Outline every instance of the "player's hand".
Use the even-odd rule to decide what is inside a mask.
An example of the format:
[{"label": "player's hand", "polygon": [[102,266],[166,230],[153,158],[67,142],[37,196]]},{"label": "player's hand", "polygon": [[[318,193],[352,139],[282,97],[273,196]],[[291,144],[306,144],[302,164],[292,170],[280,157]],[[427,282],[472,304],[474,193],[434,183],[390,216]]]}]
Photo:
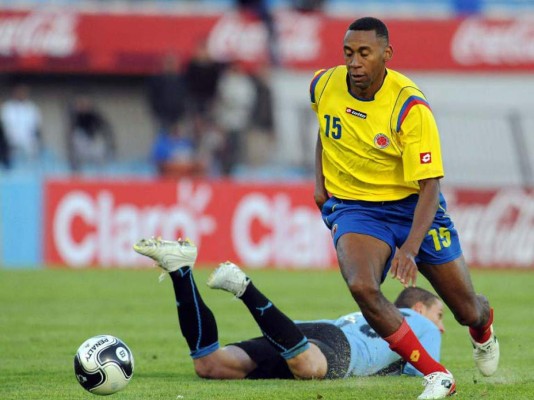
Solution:
[{"label": "player's hand", "polygon": [[407,251],[401,247],[401,248],[397,250],[392,261],[390,272],[393,279],[399,280],[404,287],[412,286],[416,286],[417,275],[418,271],[417,266],[415,262],[415,255]]}]

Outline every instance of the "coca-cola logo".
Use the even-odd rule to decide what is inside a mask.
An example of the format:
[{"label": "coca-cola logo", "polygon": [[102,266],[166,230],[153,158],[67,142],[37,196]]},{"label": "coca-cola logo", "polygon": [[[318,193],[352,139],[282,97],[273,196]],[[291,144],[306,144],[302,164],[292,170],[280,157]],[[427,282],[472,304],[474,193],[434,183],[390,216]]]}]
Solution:
[{"label": "coca-cola logo", "polygon": [[451,45],[452,56],[456,62],[465,66],[482,64],[516,66],[534,63],[534,19],[519,19],[503,21],[496,21],[477,19],[467,19],[461,23],[453,38]]},{"label": "coca-cola logo", "polygon": [[[219,19],[212,29],[208,38],[208,48],[213,57],[220,60],[239,60],[247,62],[261,62],[267,58],[269,42],[268,30],[260,20],[250,20],[237,13],[228,13]],[[314,15],[307,15],[298,13],[284,12],[275,15],[275,26],[277,37],[276,46],[280,59],[284,62],[302,62],[316,59],[320,53],[321,42],[320,31],[321,19]]]},{"label": "coca-cola logo", "polygon": [[0,54],[4,56],[11,56],[18,55],[23,56],[42,55],[54,57],[64,57],[73,54],[76,48],[77,42],[76,25],[77,27],[77,15],[66,13],[55,13],[37,12],[28,14],[4,16],[0,18]]},{"label": "coca-cola logo", "polygon": [[534,267],[534,192],[515,189],[497,191],[486,203],[456,203],[455,192],[448,195],[450,209],[452,217],[459,231],[465,255],[471,264],[481,266],[526,267]]}]

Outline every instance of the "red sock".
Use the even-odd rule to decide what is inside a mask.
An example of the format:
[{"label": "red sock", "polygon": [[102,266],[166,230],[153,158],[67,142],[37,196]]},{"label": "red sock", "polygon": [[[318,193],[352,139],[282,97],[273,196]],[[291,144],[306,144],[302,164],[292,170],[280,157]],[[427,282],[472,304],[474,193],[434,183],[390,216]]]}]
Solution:
[{"label": "red sock", "polygon": [[427,375],[433,372],[447,372],[445,367],[431,357],[421,344],[404,318],[402,323],[398,330],[391,335],[385,338],[391,349],[399,354],[405,360],[411,364],[423,374]]},{"label": "red sock", "polygon": [[493,322],[493,308],[490,308],[490,313],[489,318],[486,324],[479,328],[475,328],[469,327],[469,332],[472,338],[478,343],[484,343],[488,341],[491,336],[491,330],[490,328]]}]

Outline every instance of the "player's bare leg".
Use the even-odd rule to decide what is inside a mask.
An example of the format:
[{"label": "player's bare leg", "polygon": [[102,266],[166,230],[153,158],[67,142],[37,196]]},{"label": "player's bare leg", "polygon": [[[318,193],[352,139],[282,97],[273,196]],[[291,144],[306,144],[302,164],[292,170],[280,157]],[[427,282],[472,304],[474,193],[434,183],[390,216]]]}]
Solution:
[{"label": "player's bare leg", "polygon": [[457,321],[462,325],[469,327],[471,339],[474,349],[473,353],[476,365],[482,374],[486,376],[494,375],[498,367],[500,353],[499,344],[493,332],[493,312],[486,297],[476,294],[471,279],[464,257],[463,256],[453,261],[440,265],[432,265],[422,264],[418,266],[420,271],[428,280],[439,295],[451,310]]},{"label": "player's bare leg", "polygon": [[313,343],[310,343],[310,347],[302,353],[290,359],[286,360],[289,368],[297,380],[298,379],[320,379],[325,377],[327,373],[327,361],[325,356],[318,346]]},{"label": "player's bare leg", "polygon": [[455,393],[455,382],[453,377],[445,367],[431,357],[421,344],[397,308],[385,298],[380,289],[381,279],[383,270],[391,253],[389,245],[382,241],[371,236],[351,233],[341,236],[337,243],[337,255],[342,274],[354,299],[358,304],[365,318],[373,329],[389,343],[391,349],[395,351],[425,375],[425,389],[418,399],[438,399],[447,397]]},{"label": "player's bare leg", "polygon": [[290,370],[297,379],[323,378],[327,372],[327,365],[326,358],[319,348],[314,344],[309,342],[294,322],[284,314],[266,297],[258,290],[242,270],[236,265],[228,261],[220,264],[208,279],[207,285],[214,289],[221,289],[233,294],[245,304],[253,316],[265,337],[280,353],[287,363]]},{"label": "player's bare leg", "polygon": [[357,303],[366,319],[377,333],[383,337],[389,336],[398,329],[402,322],[403,318],[397,308],[385,298],[380,289],[382,271],[392,250],[386,243],[371,236],[350,233],[342,236],[337,243],[337,254],[341,272],[354,299]]},{"label": "player's bare leg", "polygon": [[243,379],[257,367],[257,365],[244,350],[236,346],[229,345],[218,349],[214,352],[204,357],[201,357],[193,360],[195,371],[197,375],[203,378],[214,379]]}]

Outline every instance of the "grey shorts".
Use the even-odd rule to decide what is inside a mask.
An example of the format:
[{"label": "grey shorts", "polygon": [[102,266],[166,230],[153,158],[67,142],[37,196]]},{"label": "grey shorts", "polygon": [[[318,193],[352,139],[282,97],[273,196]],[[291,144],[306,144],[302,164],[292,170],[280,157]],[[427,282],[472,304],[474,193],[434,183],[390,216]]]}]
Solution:
[{"label": "grey shorts", "polygon": [[[302,332],[308,339],[310,343],[313,343],[319,347],[325,356],[327,361],[327,372],[324,379],[334,379],[346,377],[350,361],[350,346],[344,333],[337,327],[331,324],[325,323],[298,323],[297,325]],[[264,337],[258,337],[252,339],[230,344],[244,350],[257,365],[257,368],[248,375],[246,379],[294,379],[293,375],[289,369],[286,362],[275,347]]]}]

